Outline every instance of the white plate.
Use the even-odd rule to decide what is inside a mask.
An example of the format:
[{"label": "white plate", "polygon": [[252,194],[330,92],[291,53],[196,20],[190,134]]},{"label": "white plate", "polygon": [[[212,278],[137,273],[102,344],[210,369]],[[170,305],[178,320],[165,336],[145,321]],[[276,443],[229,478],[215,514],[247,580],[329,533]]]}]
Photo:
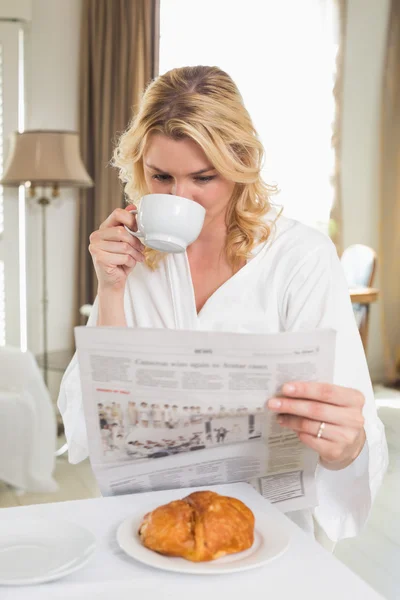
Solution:
[{"label": "white plate", "polygon": [[96,542],[92,533],[77,525],[69,522],[48,520],[26,520],[21,518],[7,523],[2,522],[0,530],[0,585],[25,585],[45,582],[57,579],[71,573],[85,565],[93,553],[96,547]]},{"label": "white plate", "polygon": [[282,555],[288,547],[290,539],[289,533],[274,521],[272,517],[248,505],[253,511],[255,518],[255,539],[252,547],[246,551],[226,556],[213,561],[196,563],[181,558],[164,556],[148,549],[143,546],[137,533],[143,517],[143,512],[139,515],[132,516],[123,521],[117,531],[117,540],[121,548],[130,556],[140,562],[158,569],[176,572],[196,574],[224,574],[248,570],[259,567]]}]

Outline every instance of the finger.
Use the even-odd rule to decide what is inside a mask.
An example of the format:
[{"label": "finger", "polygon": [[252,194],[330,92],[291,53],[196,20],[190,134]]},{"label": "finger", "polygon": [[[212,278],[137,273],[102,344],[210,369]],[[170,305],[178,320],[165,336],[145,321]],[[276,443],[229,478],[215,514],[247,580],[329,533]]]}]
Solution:
[{"label": "finger", "polygon": [[136,259],[137,253],[141,254],[144,260],[143,252],[138,248],[133,247],[126,242],[118,242],[102,241],[94,245],[89,245],[89,250],[92,254],[100,250],[106,252],[113,254],[129,254]]},{"label": "finger", "polygon": [[340,406],[346,406],[363,407],[365,400],[363,394],[357,390],[331,384],[315,382],[302,382],[296,381],[285,384],[282,389],[282,393],[287,396],[297,398],[297,397],[309,399]]},{"label": "finger", "polygon": [[110,267],[111,269],[117,266],[127,266],[131,268],[135,266],[136,262],[143,262],[144,258],[138,251],[137,254],[137,258],[135,258],[129,254],[114,254],[100,250],[93,254],[94,261],[96,261],[96,265],[101,266],[107,273],[107,269]]},{"label": "finger", "polygon": [[133,248],[129,245],[121,242],[104,242],[104,245],[89,245],[89,251],[94,259],[95,257],[97,264],[108,264],[110,257],[117,255],[130,255],[135,261],[142,262],[146,259],[140,250]]},{"label": "finger", "polygon": [[[282,414],[277,416],[277,422],[283,427],[288,428],[299,433],[305,433],[317,437],[319,431],[321,426],[321,422],[312,420],[304,417],[299,417],[291,415]],[[330,424],[324,422],[325,424],[321,438],[333,440],[335,439],[335,430],[340,428],[338,426]]]},{"label": "finger", "polygon": [[323,421],[338,425],[353,427],[362,427],[364,424],[364,420],[360,411],[343,407],[326,404],[312,400],[292,399],[280,397],[282,398],[273,398],[268,401],[268,408],[273,411],[286,414],[290,414],[321,422]]},{"label": "finger", "polygon": [[298,433],[298,438],[307,446],[312,449],[316,451],[323,460],[328,463],[337,461],[341,458],[343,450],[341,446],[336,442],[313,436],[306,433]]},{"label": "finger", "polygon": [[317,437],[320,431],[322,423],[325,423],[321,431],[320,439],[328,440],[341,443],[347,445],[354,443],[359,434],[359,430],[351,428],[338,426],[330,423],[313,421],[309,419],[301,417],[297,417],[289,415],[279,415],[277,419],[278,423],[284,428],[288,428],[298,433],[302,433]]},{"label": "finger", "polygon": [[108,228],[96,231],[91,234],[89,239],[92,244],[97,244],[100,240],[124,242],[129,244],[136,249],[143,250],[144,246],[140,240],[136,237],[131,235],[123,226],[115,226],[117,227]]},{"label": "finger", "polygon": [[[105,221],[101,224],[99,228],[100,230],[121,225],[125,225],[129,228],[133,230],[136,228],[136,217],[132,213],[125,209],[118,208],[113,211]],[[129,209],[132,210],[132,207]]]}]

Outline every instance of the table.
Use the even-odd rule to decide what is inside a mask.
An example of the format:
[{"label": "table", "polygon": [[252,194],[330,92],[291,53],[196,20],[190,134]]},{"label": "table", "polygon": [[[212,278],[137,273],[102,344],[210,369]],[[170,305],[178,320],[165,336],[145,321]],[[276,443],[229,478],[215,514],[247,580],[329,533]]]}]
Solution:
[{"label": "table", "polygon": [[[115,533],[119,524],[139,508],[145,513],[150,497],[159,492],[130,495],[0,509],[0,532],[1,521],[13,518],[51,518],[68,520],[84,526],[95,534],[98,540],[98,548],[95,555],[84,568],[60,580],[42,585],[16,588],[0,586],[0,599],[5,600],[95,600],[162,600],[169,598],[176,600],[203,600],[248,598],[282,600],[294,599],[352,600],[359,598],[366,600],[382,600],[381,596],[280,512],[245,483],[210,487],[220,493],[243,499],[252,497],[252,507],[271,513],[274,519],[288,529],[292,536],[289,548],[282,556],[257,569],[227,575],[201,576],[177,574],[153,569],[134,561],[119,549]],[[180,498],[194,490],[173,490],[173,498]]]},{"label": "table", "polygon": [[377,288],[365,287],[358,288],[351,288],[349,290],[352,303],[369,304],[377,301],[379,295],[379,291]]}]

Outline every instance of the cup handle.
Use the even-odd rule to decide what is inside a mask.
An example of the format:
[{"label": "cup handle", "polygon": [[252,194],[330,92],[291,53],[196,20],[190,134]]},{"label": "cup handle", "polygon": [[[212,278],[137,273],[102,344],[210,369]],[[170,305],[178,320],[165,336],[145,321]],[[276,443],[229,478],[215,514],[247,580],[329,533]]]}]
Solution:
[{"label": "cup handle", "polygon": [[[142,233],[138,231],[136,232],[135,232],[130,229],[125,225],[124,226],[124,227],[129,233],[135,237],[140,238],[144,237]],[[138,214],[138,210],[134,209],[129,211],[127,212],[129,212],[136,215]]]}]

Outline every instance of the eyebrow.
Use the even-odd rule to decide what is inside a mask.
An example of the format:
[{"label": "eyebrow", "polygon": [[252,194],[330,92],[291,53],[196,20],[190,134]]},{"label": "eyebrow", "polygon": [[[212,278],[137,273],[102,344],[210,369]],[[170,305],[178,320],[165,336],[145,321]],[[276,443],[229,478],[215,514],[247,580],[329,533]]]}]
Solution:
[{"label": "eyebrow", "polygon": [[[205,168],[201,170],[191,173],[189,174],[192,176],[198,175],[211,171],[215,170],[215,168],[213,167],[208,167],[210,168]],[[149,164],[146,163],[146,166],[158,172],[158,173],[167,174],[167,172],[153,165]]]}]

